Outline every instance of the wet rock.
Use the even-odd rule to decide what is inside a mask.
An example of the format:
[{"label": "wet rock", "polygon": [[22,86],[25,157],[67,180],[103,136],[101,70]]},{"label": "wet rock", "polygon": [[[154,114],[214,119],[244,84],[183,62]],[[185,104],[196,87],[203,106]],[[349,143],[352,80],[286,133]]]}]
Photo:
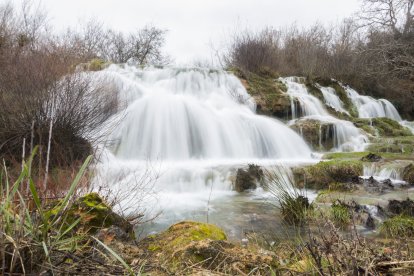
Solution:
[{"label": "wet rock", "polygon": [[368,215],[367,219],[365,223],[365,227],[368,229],[372,229],[371,230],[376,228],[375,220],[374,219],[371,214],[368,214]]},{"label": "wet rock", "polygon": [[402,176],[403,180],[412,185],[414,185],[414,164],[409,164],[409,165],[405,167],[402,173]]},{"label": "wet rock", "polygon": [[391,190],[394,189],[394,185],[393,185],[391,180],[389,179],[388,179],[381,181],[376,180],[375,178],[371,176],[370,178],[366,179],[362,179],[365,190],[369,192],[376,193],[383,193],[387,191],[387,190]]},{"label": "wet rock", "polygon": [[390,200],[387,207],[388,211],[394,215],[403,215],[410,216],[414,217],[414,201],[408,198],[407,199],[402,201],[394,200]]},{"label": "wet rock", "polygon": [[334,147],[334,143],[333,139],[334,137],[334,133],[333,124],[324,122],[321,122],[317,120],[311,119],[299,119],[290,127],[294,130],[305,139],[306,142],[313,148],[317,150],[329,150]]},{"label": "wet rock", "polygon": [[255,165],[250,163],[247,169],[243,169],[241,168],[237,170],[237,172],[235,184],[235,190],[239,192],[242,192],[248,190],[252,190],[256,189],[258,185],[260,185],[263,181],[264,177],[264,173],[260,166]]},{"label": "wet rock", "polygon": [[368,162],[378,162],[382,160],[382,157],[378,155],[371,153],[367,154],[369,155],[364,156],[361,160],[361,161]]}]

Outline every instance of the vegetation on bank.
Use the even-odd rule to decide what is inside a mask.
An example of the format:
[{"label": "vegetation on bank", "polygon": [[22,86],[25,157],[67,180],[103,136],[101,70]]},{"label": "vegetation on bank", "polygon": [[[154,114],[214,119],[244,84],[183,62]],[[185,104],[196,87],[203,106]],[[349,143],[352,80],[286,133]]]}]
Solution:
[{"label": "vegetation on bank", "polygon": [[[266,27],[260,31],[242,31],[232,36],[228,49],[223,55],[222,59],[228,67],[237,67],[249,72],[259,74],[264,68],[269,69],[283,76],[303,76],[331,86],[330,80],[333,78],[377,98],[385,98],[390,100],[405,118],[410,119],[414,118],[412,92],[414,87],[412,78],[413,74],[414,46],[414,23],[412,19],[414,12],[414,6],[412,0],[398,1],[363,0],[361,8],[358,14],[334,26],[325,26],[319,23],[302,29],[296,26],[285,28]],[[333,85],[351,115],[356,116],[355,110],[349,105],[340,88]]]}]

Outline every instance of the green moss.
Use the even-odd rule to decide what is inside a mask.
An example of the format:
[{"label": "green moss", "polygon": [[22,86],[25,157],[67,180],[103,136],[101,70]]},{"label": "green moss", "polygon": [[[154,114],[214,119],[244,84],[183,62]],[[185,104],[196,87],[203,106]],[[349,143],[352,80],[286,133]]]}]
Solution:
[{"label": "green moss", "polygon": [[99,71],[105,69],[109,64],[109,63],[102,59],[96,58],[97,59],[92,59],[88,64],[88,70],[93,71]]},{"label": "green moss", "polygon": [[185,221],[176,224],[172,226],[166,231],[157,235],[148,238],[151,240],[148,245],[148,249],[152,251],[157,250],[161,250],[164,252],[171,253],[178,248],[183,247],[187,245],[193,241],[198,241],[207,239],[214,240],[225,240],[227,239],[226,235],[223,230],[216,226],[215,225],[202,223],[189,221]]},{"label": "green moss", "polygon": [[321,158],[326,159],[344,159],[342,160],[351,159],[360,159],[367,155],[370,152],[335,152],[333,153],[328,153],[326,154]]},{"label": "green moss", "polygon": [[402,215],[401,215],[388,219],[385,221],[383,223],[380,227],[380,233],[388,237],[414,237],[414,218]]},{"label": "green moss", "polygon": [[[113,225],[119,227],[132,237],[133,234],[132,227],[127,221],[112,211],[112,210],[97,193],[91,193],[79,198],[74,202],[69,207],[62,215],[64,218],[64,227],[68,227],[80,218],[80,222],[74,231],[81,230],[82,232],[95,233],[100,229],[109,227]],[[49,205],[48,209],[45,213],[47,217],[51,218],[57,215],[61,201],[57,201]]]},{"label": "green moss", "polygon": [[378,118],[366,119],[358,118],[352,120],[354,125],[364,130],[372,135],[379,135],[382,137],[391,137],[408,136],[412,136],[411,131],[397,122],[389,118]]}]

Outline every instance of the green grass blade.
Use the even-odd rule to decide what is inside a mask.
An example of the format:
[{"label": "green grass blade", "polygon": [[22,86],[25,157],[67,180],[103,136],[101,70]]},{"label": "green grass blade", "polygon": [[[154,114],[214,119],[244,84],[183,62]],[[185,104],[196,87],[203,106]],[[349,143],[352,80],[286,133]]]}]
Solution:
[{"label": "green grass blade", "polygon": [[98,239],[94,237],[91,237],[95,240],[103,247],[117,260],[123,265],[125,269],[127,269],[130,274],[133,275],[134,275],[134,271],[132,269],[118,254],[105,244]]},{"label": "green grass blade", "polygon": [[[83,176],[86,170],[86,169],[90,162],[92,158],[92,156],[89,156],[85,161],[80,170],[76,176],[70,187],[68,192],[62,202],[59,206],[58,211],[57,209],[57,214],[60,214],[66,207],[75,190],[75,189]],[[52,223],[53,225],[59,218],[59,216],[56,216]]]}]

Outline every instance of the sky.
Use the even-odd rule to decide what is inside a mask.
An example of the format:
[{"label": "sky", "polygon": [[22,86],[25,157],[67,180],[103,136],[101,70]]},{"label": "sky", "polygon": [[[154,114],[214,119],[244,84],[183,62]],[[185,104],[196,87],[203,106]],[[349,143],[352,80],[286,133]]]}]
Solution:
[{"label": "sky", "polygon": [[58,30],[68,27],[74,27],[92,18],[101,21],[108,27],[128,32],[149,24],[168,30],[166,41],[165,51],[174,59],[177,64],[190,63],[195,60],[209,60],[212,55],[212,47],[220,49],[228,39],[232,31],[242,29],[259,29],[265,26],[283,27],[295,23],[299,26],[306,26],[318,21],[327,24],[333,24],[356,12],[359,6],[359,0],[41,0],[48,13],[51,24]]}]

